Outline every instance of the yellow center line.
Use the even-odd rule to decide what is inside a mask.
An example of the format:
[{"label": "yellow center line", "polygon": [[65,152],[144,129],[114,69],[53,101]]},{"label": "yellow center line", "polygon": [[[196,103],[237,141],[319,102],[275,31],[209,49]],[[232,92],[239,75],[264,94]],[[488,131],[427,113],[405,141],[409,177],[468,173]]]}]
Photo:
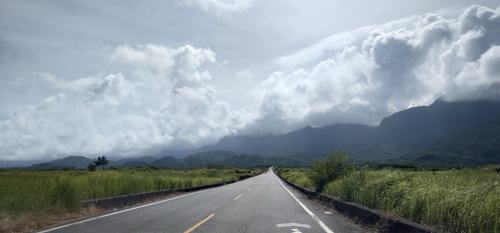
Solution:
[{"label": "yellow center line", "polygon": [[239,199],[243,194],[238,195],[236,198],[233,199],[235,200]]},{"label": "yellow center line", "polygon": [[187,230],[183,232],[185,233],[189,233],[191,232],[207,221],[215,215],[215,213],[210,214],[208,217],[207,217],[196,224]]}]

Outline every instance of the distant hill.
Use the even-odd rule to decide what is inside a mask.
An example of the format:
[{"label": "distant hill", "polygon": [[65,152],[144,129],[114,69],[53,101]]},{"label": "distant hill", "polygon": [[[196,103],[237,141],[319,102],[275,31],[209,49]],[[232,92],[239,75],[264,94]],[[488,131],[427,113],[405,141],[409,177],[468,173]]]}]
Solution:
[{"label": "distant hill", "polygon": [[152,164],[150,163],[145,161],[137,160],[133,160],[129,161],[126,161],[126,162],[116,166],[131,167],[145,166],[149,166]]},{"label": "distant hill", "polygon": [[281,156],[297,154],[325,154],[333,150],[349,150],[352,161],[382,161],[387,159],[396,158],[405,154],[421,150],[455,132],[468,127],[473,127],[500,117],[500,102],[486,101],[476,101],[446,102],[438,100],[429,106],[415,107],[399,112],[383,119],[378,127],[355,124],[338,124],[316,128],[308,127],[282,135],[271,135],[258,137],[252,136],[236,136],[224,138],[214,145],[201,147],[198,151],[221,150],[228,150],[243,154],[259,154],[271,156]]},{"label": "distant hill", "polygon": [[388,163],[404,164],[416,166],[435,167],[467,167],[485,164],[500,164],[500,118],[475,127],[467,128],[452,134],[442,140],[431,145],[429,148],[419,152],[404,156],[398,159],[393,160]]},{"label": "distant hill", "polygon": [[213,150],[215,151],[210,151],[206,152],[198,153],[185,157],[182,161],[186,166],[193,167],[203,167],[207,165],[208,164],[212,164],[223,163],[226,159],[239,155],[236,153],[231,151],[221,150]]},{"label": "distant hill", "polygon": [[34,164],[31,166],[25,168],[25,169],[34,170],[47,170],[49,169],[58,170],[66,168],[74,168],[83,169],[87,167],[90,162],[94,161],[84,156],[69,156],[64,158],[51,161],[46,163],[42,163]]},{"label": "distant hill", "polygon": [[242,155],[238,155],[230,157],[223,161],[223,165],[224,164],[231,167],[268,167],[273,166],[273,164],[266,156],[254,154],[251,155],[247,154],[240,154]]},{"label": "distant hill", "polygon": [[150,156],[141,156],[143,157],[138,157],[122,159],[113,161],[110,161],[109,167],[110,166],[124,166],[124,164],[128,164],[143,163],[149,163],[153,161],[158,159],[158,157]]},{"label": "distant hill", "polygon": [[175,167],[181,165],[183,163],[176,158],[171,156],[165,156],[161,158],[153,161],[147,165],[162,167]]},{"label": "distant hill", "polygon": [[202,147],[201,150],[227,150],[234,151],[238,153],[255,154],[260,154],[273,156],[288,155],[300,153],[315,154],[328,152],[335,148],[350,149],[361,147],[369,144],[372,131],[374,127],[370,126],[351,124],[336,124],[334,125],[317,128],[308,127],[282,135],[271,135],[258,137],[250,136],[242,136],[228,137],[221,139],[216,145]]},{"label": "distant hill", "polygon": [[413,151],[420,150],[437,141],[442,139],[451,134],[465,128],[477,126],[500,117],[500,102],[484,101],[472,101],[452,102],[450,103],[438,100],[428,107],[416,107],[396,113],[382,120],[380,124],[374,131],[375,138],[373,144],[390,144],[398,148]]},{"label": "distant hill", "polygon": [[355,149],[347,151],[347,155],[348,155],[350,160],[354,162],[363,162],[378,161],[382,161],[386,160],[400,157],[402,155],[409,153],[409,150],[407,149],[396,148],[393,144],[382,144],[380,145],[373,145],[365,147]]},{"label": "distant hill", "polygon": [[47,162],[46,161],[48,160],[13,160],[15,161],[7,160],[0,160],[0,168],[17,168],[30,166],[34,164]]},{"label": "distant hill", "polygon": [[310,165],[313,159],[318,157],[307,155],[297,155],[277,157],[272,157],[255,154],[239,154],[231,151],[221,150],[212,150],[214,151],[209,151],[190,155],[182,159],[178,159],[171,156],[165,156],[150,163],[138,162],[137,160],[137,164],[129,163],[124,164],[121,166],[139,166],[144,165],[161,167],[182,168],[229,168],[233,167],[242,168],[265,167],[272,166],[285,166],[302,167]]}]

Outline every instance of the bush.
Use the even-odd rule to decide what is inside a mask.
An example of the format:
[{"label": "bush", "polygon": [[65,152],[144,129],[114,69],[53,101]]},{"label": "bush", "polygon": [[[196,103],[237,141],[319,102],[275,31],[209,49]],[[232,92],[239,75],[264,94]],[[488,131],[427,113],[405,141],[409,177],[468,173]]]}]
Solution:
[{"label": "bush", "polygon": [[345,176],[354,170],[354,167],[352,163],[348,162],[348,158],[344,151],[332,151],[327,158],[320,159],[314,161],[310,171],[308,175],[314,185],[317,192],[322,192],[326,184],[332,181]]}]

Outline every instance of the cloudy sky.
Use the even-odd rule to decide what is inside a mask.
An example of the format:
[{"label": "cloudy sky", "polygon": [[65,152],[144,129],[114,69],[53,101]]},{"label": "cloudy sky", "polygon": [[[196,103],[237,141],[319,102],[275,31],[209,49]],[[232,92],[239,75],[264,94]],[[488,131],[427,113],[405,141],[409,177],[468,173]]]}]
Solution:
[{"label": "cloudy sky", "polygon": [[498,1],[442,0],[401,1],[397,0],[366,1],[232,0],[113,1],[90,1],[60,0],[50,1],[0,0],[0,160],[54,159],[71,155],[106,155],[125,157],[157,153],[163,150],[187,149],[214,143],[224,136],[243,134],[258,135],[283,133],[310,125],[321,126],[336,123],[357,123],[377,125],[383,117],[413,106],[428,105],[438,98],[449,100],[500,99],[500,9]]}]

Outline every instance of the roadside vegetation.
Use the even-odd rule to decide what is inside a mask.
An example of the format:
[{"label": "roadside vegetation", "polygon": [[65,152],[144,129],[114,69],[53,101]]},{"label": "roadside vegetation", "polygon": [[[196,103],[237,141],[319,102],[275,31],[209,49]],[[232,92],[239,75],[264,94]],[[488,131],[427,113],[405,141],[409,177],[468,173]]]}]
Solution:
[{"label": "roadside vegetation", "polygon": [[[426,170],[407,170],[387,169],[377,170],[362,168],[328,180],[321,189],[325,194],[336,197],[346,201],[353,202],[375,209],[384,211],[393,215],[435,227],[446,232],[500,232],[500,174],[497,166],[483,166],[481,167],[458,170],[442,170],[438,171]],[[282,177],[308,189],[317,190],[321,182],[315,182],[315,169],[320,169],[317,161],[311,169],[283,168],[275,169]],[[334,163],[333,157],[329,157],[330,162]]]},{"label": "roadside vegetation", "polygon": [[87,171],[82,170],[66,171],[18,171],[12,170],[0,171],[0,232],[17,232],[30,230],[78,215],[85,214],[86,210],[82,208],[80,202],[85,200],[159,190],[191,187],[236,180],[242,175],[259,174],[264,170],[236,169],[226,169],[222,170],[210,169],[184,170],[164,170],[146,167],[138,168],[125,168],[117,170],[109,170]]}]

